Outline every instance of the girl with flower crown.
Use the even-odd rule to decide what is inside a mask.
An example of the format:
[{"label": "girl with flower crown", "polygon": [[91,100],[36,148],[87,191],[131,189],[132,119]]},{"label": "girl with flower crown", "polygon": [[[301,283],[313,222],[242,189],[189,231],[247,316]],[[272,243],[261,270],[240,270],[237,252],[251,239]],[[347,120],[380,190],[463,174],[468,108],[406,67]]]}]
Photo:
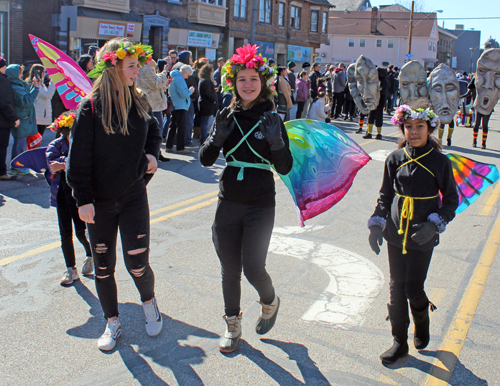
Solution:
[{"label": "girl with flower crown", "polygon": [[82,101],[74,126],[67,168],[67,179],[77,203],[80,217],[87,225],[94,258],[96,288],[107,323],[105,331],[97,343],[100,350],[112,350],[122,331],[118,316],[117,288],[114,275],[116,260],[116,237],[119,228],[125,263],[141,296],[146,322],[146,331],[151,337],[160,333],[163,321],[154,297],[154,275],[149,263],[149,212],[146,183],[156,171],[161,138],[157,123],[145,95],[139,92],[135,85],[140,67],[145,65],[151,58],[152,51],[149,46],[135,45],[126,39],[118,38],[107,42],[99,52],[97,65],[87,76],[97,78],[88,98]]},{"label": "girl with flower crown", "polygon": [[391,348],[383,353],[380,357],[383,363],[393,363],[399,358],[408,354],[409,347],[407,342],[409,325],[408,300],[415,325],[414,344],[417,349],[424,349],[429,341],[429,308],[435,308],[426,296],[424,284],[434,248],[439,242],[439,234],[444,232],[446,226],[454,217],[459,201],[451,164],[448,158],[442,154],[440,144],[431,134],[439,125],[439,119],[432,110],[423,108],[413,109],[407,105],[401,105],[392,118],[393,123],[399,126],[405,137],[399,144],[399,149],[390,154],[386,160],[383,181],[376,208],[368,223],[370,231],[369,242],[373,251],[378,255],[384,238],[388,244],[388,250],[390,274],[390,300],[388,308],[394,342]]},{"label": "girl with flower crown", "polygon": [[64,286],[69,285],[80,278],[76,267],[75,252],[73,242],[73,235],[72,224],[74,224],[75,232],[76,236],[85,249],[86,257],[82,269],[82,275],[91,275],[93,272],[93,263],[90,245],[85,234],[86,228],[85,223],[79,218],[77,204],[66,181],[66,164],[69,151],[70,141],[70,134],[74,123],[75,113],[64,113],[55,120],[49,127],[53,131],[59,131],[62,135],[49,144],[45,153],[49,169],[46,173],[47,180],[51,188],[50,199],[50,205],[57,208],[57,212],[59,228],[61,239],[61,246],[67,269],[59,284]]},{"label": "girl with flower crown", "polygon": [[235,350],[241,337],[242,314],[240,310],[241,284],[241,270],[259,294],[262,309],[255,328],[258,334],[265,334],[274,326],[279,308],[280,301],[276,294],[270,277],[265,268],[268,247],[274,223],[275,209],[275,188],[271,164],[279,174],[289,174],[293,161],[289,148],[288,137],[283,123],[274,111],[272,78],[275,70],[266,64],[266,59],[257,54],[257,46],[248,45],[237,49],[237,53],[227,62],[222,71],[225,90],[234,89],[234,95],[230,106],[218,112],[210,134],[200,149],[199,156],[202,165],[211,167],[218,159],[221,149],[226,159],[226,166],[220,178],[219,201],[212,229],[214,243],[222,268],[222,287],[224,296],[226,331],[219,344],[220,352],[231,352]]}]

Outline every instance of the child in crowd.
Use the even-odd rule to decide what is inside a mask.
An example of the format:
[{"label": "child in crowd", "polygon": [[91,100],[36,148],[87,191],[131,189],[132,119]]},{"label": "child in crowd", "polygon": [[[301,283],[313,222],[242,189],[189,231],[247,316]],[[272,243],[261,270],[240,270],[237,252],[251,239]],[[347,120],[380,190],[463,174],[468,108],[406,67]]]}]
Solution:
[{"label": "child in crowd", "polygon": [[444,232],[447,224],[454,218],[459,201],[451,164],[448,158],[441,153],[441,144],[430,135],[439,125],[439,120],[432,110],[420,108],[415,110],[406,105],[401,105],[392,118],[394,124],[399,126],[405,137],[399,145],[399,149],[390,154],[385,163],[383,182],[375,211],[368,222],[370,231],[369,242],[373,251],[378,255],[384,238],[387,240],[390,272],[390,301],[388,308],[394,342],[391,348],[383,353],[380,357],[383,363],[393,363],[399,358],[408,354],[409,349],[407,341],[409,324],[408,301],[415,325],[414,344],[417,349],[424,349],[429,343],[429,307],[435,308],[426,296],[424,284],[434,248],[439,242],[439,234]]},{"label": "child in crowd", "polygon": [[75,253],[73,242],[72,222],[74,224],[76,236],[85,249],[86,255],[82,269],[82,275],[91,275],[94,269],[90,245],[86,237],[86,224],[79,218],[77,204],[66,181],[66,161],[68,156],[70,143],[70,135],[75,117],[74,113],[63,113],[49,128],[53,131],[59,131],[62,135],[50,143],[47,148],[46,153],[46,157],[50,172],[46,170],[46,177],[48,182],[51,187],[50,204],[57,208],[58,221],[61,240],[61,247],[66,264],[67,270],[60,282],[63,286],[69,285],[79,278],[76,266]]},{"label": "child in crowd", "polygon": [[330,123],[331,119],[328,117],[327,113],[332,107],[333,102],[328,103],[330,104],[325,105],[326,101],[326,93],[321,91],[320,90],[317,97],[314,99],[312,104],[311,104],[308,116],[309,119]]}]

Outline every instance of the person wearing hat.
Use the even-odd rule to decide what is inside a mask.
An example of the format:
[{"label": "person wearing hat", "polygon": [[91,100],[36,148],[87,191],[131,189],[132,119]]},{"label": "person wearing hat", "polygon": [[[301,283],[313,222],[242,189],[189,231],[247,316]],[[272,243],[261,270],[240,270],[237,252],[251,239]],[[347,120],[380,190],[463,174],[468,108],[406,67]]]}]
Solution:
[{"label": "person wearing hat", "polygon": [[[311,64],[309,62],[305,62],[301,65],[303,70],[307,75],[307,81],[308,93],[310,93],[311,87],[311,82],[309,78],[309,73],[311,68]],[[305,118],[309,109],[309,106],[312,100],[310,96],[308,94],[308,97],[304,105],[301,118]]]},{"label": "person wearing hat", "polygon": [[292,61],[290,61],[287,66],[288,67],[287,74],[287,78],[289,85],[290,83],[291,91],[291,95],[292,103],[295,104],[296,81],[295,71],[296,67],[296,63]]},{"label": "person wearing hat", "polygon": [[307,72],[309,73],[311,66],[312,65],[308,62],[304,62],[302,65],[302,69]]},{"label": "person wearing hat", "polygon": [[8,180],[14,177],[13,175],[7,173],[6,161],[11,129],[19,126],[20,122],[14,106],[14,90],[13,90],[10,82],[5,74],[7,66],[5,59],[0,56],[0,88],[2,91],[0,94],[0,180]]}]

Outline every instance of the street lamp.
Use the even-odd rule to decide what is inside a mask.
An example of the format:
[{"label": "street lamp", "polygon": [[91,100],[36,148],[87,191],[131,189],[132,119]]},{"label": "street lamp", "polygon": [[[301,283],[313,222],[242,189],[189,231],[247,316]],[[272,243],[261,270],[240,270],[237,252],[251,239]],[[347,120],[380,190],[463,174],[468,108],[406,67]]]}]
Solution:
[{"label": "street lamp", "polygon": [[[408,48],[408,57],[410,60],[411,56],[412,35],[413,33],[413,23],[414,5],[414,1],[412,1],[412,3],[410,17],[409,39]],[[442,10],[436,10],[429,13],[414,26],[416,26],[424,20],[429,16],[434,13],[441,13],[444,11]]]}]

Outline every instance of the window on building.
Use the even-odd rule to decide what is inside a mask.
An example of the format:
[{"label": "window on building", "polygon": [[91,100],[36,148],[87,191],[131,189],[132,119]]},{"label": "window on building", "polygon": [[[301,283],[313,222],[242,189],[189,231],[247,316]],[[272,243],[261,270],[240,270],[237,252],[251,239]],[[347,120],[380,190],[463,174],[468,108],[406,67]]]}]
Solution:
[{"label": "window on building", "polygon": [[317,11],[312,11],[311,14],[311,27],[310,31],[313,32],[318,32],[318,24],[319,12]]},{"label": "window on building", "polygon": [[246,18],[247,2],[247,0],[235,0],[234,15],[234,17],[241,18]]},{"label": "window on building", "polygon": [[354,43],[354,38],[349,38],[348,41],[348,46],[350,47],[354,47],[355,41]]},{"label": "window on building", "polygon": [[0,12],[0,56],[4,58],[9,64],[8,49],[8,13],[6,12]]},{"label": "window on building", "polygon": [[211,4],[219,6],[224,6],[223,2],[225,1],[223,0],[201,0],[202,4],[203,3]]},{"label": "window on building", "polygon": [[377,48],[381,48],[382,46],[382,39],[377,39],[376,42],[376,46]]},{"label": "window on building", "polygon": [[291,6],[290,13],[291,11],[290,20],[290,25],[291,27],[296,29],[300,29],[300,22],[301,12],[301,8],[296,6]]},{"label": "window on building", "polygon": [[279,10],[278,25],[280,26],[284,26],[285,8],[285,4],[283,3],[279,3]]},{"label": "window on building", "polygon": [[322,17],[322,32],[325,33],[327,32],[328,12],[323,12]]},{"label": "window on building", "polygon": [[389,41],[388,39],[388,48],[394,48],[394,40],[390,39]]},{"label": "window on building", "polygon": [[366,39],[362,38],[361,38],[359,42],[359,46],[361,47],[365,47],[366,45]]},{"label": "window on building", "polygon": [[331,45],[331,38],[329,37],[328,36],[326,45],[329,46]]},{"label": "window on building", "polygon": [[437,43],[433,42],[433,50],[435,53],[436,49],[436,44]]},{"label": "window on building", "polygon": [[271,0],[260,0],[259,5],[259,22],[266,23],[271,23]]},{"label": "window on building", "polygon": [[432,49],[432,43],[430,40],[428,43],[428,50],[431,51]]}]

